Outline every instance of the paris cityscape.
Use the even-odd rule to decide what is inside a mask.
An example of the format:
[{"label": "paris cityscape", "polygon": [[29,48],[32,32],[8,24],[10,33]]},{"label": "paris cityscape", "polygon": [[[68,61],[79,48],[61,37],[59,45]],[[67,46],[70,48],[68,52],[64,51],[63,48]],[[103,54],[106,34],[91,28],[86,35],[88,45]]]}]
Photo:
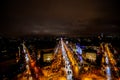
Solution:
[{"label": "paris cityscape", "polygon": [[0,53],[0,75],[1,79],[6,80],[94,80],[92,79],[99,80],[119,80],[120,78],[120,54],[119,56],[120,49],[119,45],[120,37],[104,37],[100,36],[96,37],[81,38],[77,37],[78,38],[74,37],[73,38],[69,37],[61,36],[63,37],[44,37],[40,38],[36,37],[25,38],[19,39],[21,38],[16,39],[0,37],[0,48],[1,46]]},{"label": "paris cityscape", "polygon": [[0,5],[1,5],[0,10],[1,10],[0,15],[0,80],[120,80],[120,19],[119,0],[27,0],[1,0]]}]

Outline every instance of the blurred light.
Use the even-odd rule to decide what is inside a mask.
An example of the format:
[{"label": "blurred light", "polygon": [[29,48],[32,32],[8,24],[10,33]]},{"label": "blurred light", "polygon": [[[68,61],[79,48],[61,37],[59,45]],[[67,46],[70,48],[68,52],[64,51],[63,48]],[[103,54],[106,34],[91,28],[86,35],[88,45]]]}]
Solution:
[{"label": "blurred light", "polygon": [[28,54],[25,54],[26,63],[27,62],[29,61]]}]

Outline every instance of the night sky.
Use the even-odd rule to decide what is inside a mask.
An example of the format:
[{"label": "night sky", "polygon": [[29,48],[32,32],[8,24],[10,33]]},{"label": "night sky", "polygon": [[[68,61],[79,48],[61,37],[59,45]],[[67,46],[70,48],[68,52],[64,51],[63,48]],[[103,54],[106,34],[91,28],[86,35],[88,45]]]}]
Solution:
[{"label": "night sky", "polygon": [[82,35],[80,36],[92,35],[101,33],[119,34],[120,28],[120,21],[119,2],[118,4],[117,0],[2,0],[4,1],[0,3],[2,5],[1,9],[1,13],[0,18],[1,16],[0,29],[0,34],[4,35],[13,36],[35,35],[62,35],[66,34],[71,35]]}]

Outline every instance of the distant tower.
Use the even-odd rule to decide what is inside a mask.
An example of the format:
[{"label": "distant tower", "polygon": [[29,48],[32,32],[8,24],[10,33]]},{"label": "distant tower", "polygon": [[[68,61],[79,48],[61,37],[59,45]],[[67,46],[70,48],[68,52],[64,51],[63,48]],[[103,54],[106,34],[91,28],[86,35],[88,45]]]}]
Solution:
[{"label": "distant tower", "polygon": [[101,36],[102,39],[104,36],[104,34],[102,32],[100,36]]},{"label": "distant tower", "polygon": [[103,40],[104,34],[102,32],[99,36],[98,34],[98,38],[101,42]]}]

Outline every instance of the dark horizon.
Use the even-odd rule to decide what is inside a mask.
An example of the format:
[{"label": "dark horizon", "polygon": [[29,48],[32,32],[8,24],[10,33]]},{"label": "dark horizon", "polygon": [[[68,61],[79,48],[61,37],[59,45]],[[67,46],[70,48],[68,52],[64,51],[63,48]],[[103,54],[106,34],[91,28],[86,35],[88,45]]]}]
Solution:
[{"label": "dark horizon", "polygon": [[120,34],[119,32],[120,30],[120,20],[119,3],[116,1],[118,0],[110,1],[106,1],[96,0],[92,2],[93,1],[85,0],[77,0],[71,1],[73,0],[59,1],[54,0],[50,1],[46,1],[42,0],[38,1],[23,1],[25,0],[18,1],[10,0],[12,1],[7,0],[2,2],[2,8],[0,28],[0,33],[1,35],[10,36],[16,36],[37,35],[39,36],[42,35],[66,35],[84,36],[97,35],[101,33],[108,34]]}]

